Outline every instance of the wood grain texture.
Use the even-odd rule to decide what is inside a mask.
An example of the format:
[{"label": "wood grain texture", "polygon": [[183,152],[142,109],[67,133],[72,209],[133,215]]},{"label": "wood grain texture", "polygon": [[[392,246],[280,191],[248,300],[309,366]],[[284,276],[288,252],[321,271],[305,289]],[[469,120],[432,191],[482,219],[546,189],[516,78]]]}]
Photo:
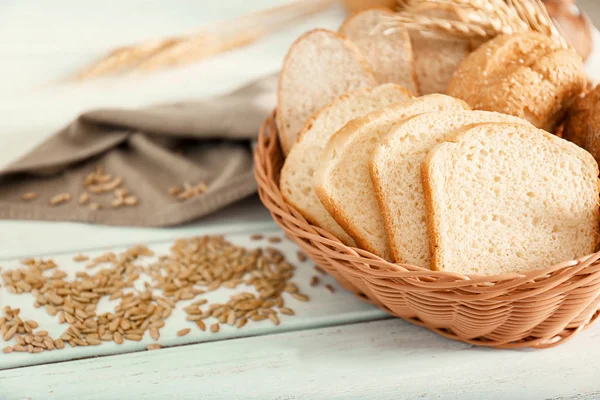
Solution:
[{"label": "wood grain texture", "polygon": [[[218,342],[26,368],[0,371],[0,389],[3,399],[14,400],[25,397],[34,400],[50,398],[57,400],[64,399],[97,400],[142,398],[147,400],[180,399],[408,399],[454,399],[458,400],[483,399],[596,399],[600,390],[599,370],[600,366],[600,329],[594,329],[582,334],[575,340],[553,349],[534,351],[513,351],[484,349],[449,340],[399,320],[373,322]],[[63,384],[74,379],[78,384]]]}]

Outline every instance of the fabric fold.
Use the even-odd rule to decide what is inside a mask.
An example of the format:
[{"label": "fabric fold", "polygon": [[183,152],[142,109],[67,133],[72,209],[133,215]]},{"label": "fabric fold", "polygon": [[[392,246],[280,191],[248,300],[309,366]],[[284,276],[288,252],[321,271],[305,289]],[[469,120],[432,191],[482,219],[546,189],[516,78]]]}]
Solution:
[{"label": "fabric fold", "polygon": [[[140,110],[118,109],[100,109],[87,112],[15,162],[0,170],[0,219],[13,219],[60,221],[76,221],[101,224],[131,226],[168,226],[188,222],[213,212],[255,192],[257,187],[253,177],[251,145],[263,120],[275,105],[276,76],[269,76],[228,94],[207,99],[152,106]],[[67,194],[59,200],[56,195]]]}]

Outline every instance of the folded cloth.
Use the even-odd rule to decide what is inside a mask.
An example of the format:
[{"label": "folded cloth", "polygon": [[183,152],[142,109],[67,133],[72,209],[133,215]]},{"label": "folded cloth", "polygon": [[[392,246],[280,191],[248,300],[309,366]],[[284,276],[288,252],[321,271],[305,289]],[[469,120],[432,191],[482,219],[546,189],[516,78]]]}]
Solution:
[{"label": "folded cloth", "polygon": [[269,76],[224,96],[202,100],[155,106],[139,110],[103,109],[87,112],[19,160],[0,170],[0,219],[76,221],[110,225],[137,226],[167,226],[188,222],[217,210],[257,191],[252,169],[252,143],[261,124],[275,104],[276,76]]}]

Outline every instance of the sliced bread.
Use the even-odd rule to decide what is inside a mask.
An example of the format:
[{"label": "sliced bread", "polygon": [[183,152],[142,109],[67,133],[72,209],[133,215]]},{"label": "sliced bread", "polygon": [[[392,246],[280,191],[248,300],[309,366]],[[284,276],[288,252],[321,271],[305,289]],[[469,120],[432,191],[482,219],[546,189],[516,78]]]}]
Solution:
[{"label": "sliced bread", "polygon": [[599,218],[598,165],[589,153],[570,142],[533,127],[502,123],[487,123],[465,128],[448,142],[437,145],[427,156],[422,169],[433,269],[468,274],[491,275],[530,271],[589,254],[596,250],[599,237]]},{"label": "sliced bread", "polygon": [[[421,94],[445,93],[454,73],[461,63],[469,53],[471,47],[469,41],[450,37],[438,37],[415,30],[410,30],[410,37],[414,54],[415,69],[418,83]],[[419,6],[419,14],[426,17],[448,19],[458,19],[456,13],[448,6],[446,10],[439,4],[429,4],[423,1]]]},{"label": "sliced bread", "polygon": [[[378,83],[394,83],[404,86],[417,96],[419,94],[414,66],[413,53],[408,30],[399,23],[395,23],[389,18],[395,15],[390,9],[382,8],[375,8],[366,10],[353,15],[346,20],[338,31],[349,38],[357,47],[370,65],[376,79]],[[392,27],[396,29],[388,30]]]},{"label": "sliced bread", "polygon": [[430,254],[426,218],[426,211],[421,180],[421,164],[431,149],[451,136],[455,130],[471,124],[486,122],[506,122],[528,124],[524,119],[493,112],[454,110],[434,114],[432,113],[422,114],[406,120],[385,136],[374,152],[370,165],[371,176],[374,188],[384,220],[392,260],[398,263],[404,263],[430,268]]},{"label": "sliced bread", "polygon": [[317,195],[327,210],[360,247],[386,259],[390,259],[382,216],[374,193],[369,171],[369,165],[372,154],[381,138],[389,132],[397,124],[405,119],[422,113],[455,109],[469,109],[465,102],[442,95],[430,95],[408,101],[380,112],[372,113],[350,122],[330,139],[322,155],[315,177],[314,184]]},{"label": "sliced bread", "polygon": [[313,176],[316,169],[321,152],[333,134],[351,120],[370,112],[382,109],[410,98],[410,93],[403,87],[393,84],[387,84],[372,88],[366,88],[340,96],[329,105],[316,114],[305,127],[288,156],[281,171],[280,186],[284,199],[302,213],[308,221],[330,232],[347,245],[354,245],[354,242],[326,211],[315,194],[313,183]]},{"label": "sliced bread", "polygon": [[335,32],[321,29],[317,29],[304,34],[293,43],[285,58],[279,79],[277,112],[276,119],[278,127],[280,143],[284,153],[288,154],[298,135],[309,118],[316,112],[342,94],[362,88],[375,86],[376,82],[367,63],[356,47],[346,38]]}]

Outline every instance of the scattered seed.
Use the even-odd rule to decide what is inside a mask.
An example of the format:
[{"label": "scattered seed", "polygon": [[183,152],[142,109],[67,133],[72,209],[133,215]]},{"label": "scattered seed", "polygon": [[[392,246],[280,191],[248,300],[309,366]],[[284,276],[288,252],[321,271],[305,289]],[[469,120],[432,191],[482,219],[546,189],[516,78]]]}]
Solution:
[{"label": "scattered seed", "polygon": [[155,340],[159,340],[160,336],[160,334],[158,328],[154,327],[151,327],[149,331],[150,332],[150,336]]},{"label": "scattered seed", "polygon": [[[301,296],[296,284],[290,283],[295,268],[285,260],[285,256],[275,248],[247,249],[232,245],[223,238],[214,236],[176,240],[169,255],[160,256],[158,261],[149,265],[135,262],[139,257],[155,255],[145,246],[136,246],[119,254],[107,253],[93,259],[85,268],[103,265],[93,272],[79,271],[72,280],[51,260],[23,260],[24,268],[9,271],[2,274],[6,288],[12,288],[16,294],[31,293],[37,306],[44,306],[49,314],[58,316],[59,322],[70,324],[59,339],[52,339],[44,330],[33,332],[39,326],[34,320],[6,323],[16,318],[20,310],[5,310],[6,317],[0,317],[0,336],[16,336],[16,344],[12,347],[13,351],[37,352],[64,348],[66,342],[73,346],[96,346],[107,340],[120,344],[126,340],[141,341],[146,331],[155,341],[160,338],[159,330],[181,300],[192,300],[191,305],[185,308],[187,319],[193,321],[204,332],[207,328],[203,319],[212,316],[220,321],[210,326],[211,332],[219,332],[221,323],[241,328],[250,321],[260,321],[269,318],[274,325],[279,323],[277,307],[283,315],[293,315],[293,311],[286,313],[281,295],[285,291]],[[222,287],[236,288],[240,285],[253,286],[256,292],[236,292],[224,304],[210,303],[206,298],[193,298]],[[105,297],[119,302],[110,313],[97,313],[96,306]],[[144,284],[146,291],[131,293],[134,283],[144,272],[152,279]],[[125,187],[113,191],[120,196],[128,196]],[[89,259],[83,254],[72,258],[81,262]],[[190,328],[179,330],[178,335],[189,334]],[[104,178],[96,177],[98,185],[105,185]],[[43,272],[53,268],[51,275]]]},{"label": "scattered seed", "polygon": [[25,346],[20,344],[18,344],[13,346],[13,351],[18,352],[26,352],[27,350]]},{"label": "scattered seed", "polygon": [[280,310],[278,311],[282,314],[290,316],[294,316],[295,314],[295,312],[291,309],[283,307],[283,308],[278,309]]},{"label": "scattered seed", "polygon": [[333,293],[335,292],[335,288],[331,285],[330,284],[326,284],[325,287],[329,292]]},{"label": "scattered seed", "polygon": [[86,192],[82,192],[78,200],[79,204],[84,205],[88,203],[90,199],[90,195]]},{"label": "scattered seed", "polygon": [[34,200],[39,197],[38,193],[34,192],[27,192],[22,195],[22,200],[26,201],[30,201]]},{"label": "scattered seed", "polygon": [[50,202],[49,200],[50,205],[56,206],[57,205],[61,205],[70,202],[72,198],[71,194],[64,192],[66,193],[61,193],[51,197]]},{"label": "scattered seed", "polygon": [[26,323],[25,324],[31,328],[31,329],[35,329],[39,327],[39,324],[34,320],[28,320],[24,322]]},{"label": "scattered seed", "polygon": [[13,347],[9,346],[2,348],[3,353],[9,353],[13,352]]},{"label": "scattered seed", "polygon": [[258,240],[262,240],[264,237],[264,235],[260,234],[252,234],[254,235],[250,236],[250,239],[255,241]]},{"label": "scattered seed", "polygon": [[305,262],[307,260],[307,256],[301,251],[297,251],[297,255],[298,261],[303,262]]},{"label": "scattered seed", "polygon": [[206,326],[204,322],[202,320],[198,320],[197,322],[196,320],[196,324],[200,330],[204,331],[206,330]]},{"label": "scattered seed", "polygon": [[276,236],[272,236],[267,239],[269,243],[278,243],[282,242],[282,240],[281,238]]},{"label": "scattered seed", "polygon": [[93,202],[89,204],[88,208],[95,211],[100,210],[102,208],[101,204],[100,204],[96,202]]},{"label": "scattered seed", "polygon": [[133,341],[140,341],[142,340],[142,336],[138,334],[125,334],[124,337],[125,339]]},{"label": "scattered seed", "polygon": [[179,337],[185,336],[190,333],[191,330],[188,328],[184,328],[186,329],[182,329],[178,331],[177,331],[176,335]]},{"label": "scattered seed", "polygon": [[151,350],[157,350],[161,348],[161,345],[156,343],[154,343],[146,346],[146,349],[150,351]]},{"label": "scattered seed", "polygon": [[79,254],[73,257],[73,261],[78,262],[84,262],[89,260],[89,257],[85,255],[81,254]]},{"label": "scattered seed", "polygon": [[19,326],[17,325],[13,325],[13,326],[9,328],[3,336],[3,340],[6,341],[8,341],[12,339],[12,338],[17,332]]},{"label": "scattered seed", "polygon": [[138,200],[137,197],[133,196],[128,196],[124,198],[123,203],[128,206],[135,206],[138,204]]},{"label": "scattered seed", "polygon": [[118,332],[114,332],[113,337],[113,341],[118,344],[122,344],[124,341],[123,336]]},{"label": "scattered seed", "polygon": [[309,301],[309,297],[307,295],[298,293],[292,293],[292,296],[296,299],[300,301],[305,302]]},{"label": "scattered seed", "polygon": [[183,188],[179,186],[172,186],[174,187],[170,187],[168,191],[169,195],[174,196],[176,196],[180,194],[183,190]]},{"label": "scattered seed", "polygon": [[318,276],[312,276],[310,283],[310,286],[313,287],[319,284],[320,281]]}]

